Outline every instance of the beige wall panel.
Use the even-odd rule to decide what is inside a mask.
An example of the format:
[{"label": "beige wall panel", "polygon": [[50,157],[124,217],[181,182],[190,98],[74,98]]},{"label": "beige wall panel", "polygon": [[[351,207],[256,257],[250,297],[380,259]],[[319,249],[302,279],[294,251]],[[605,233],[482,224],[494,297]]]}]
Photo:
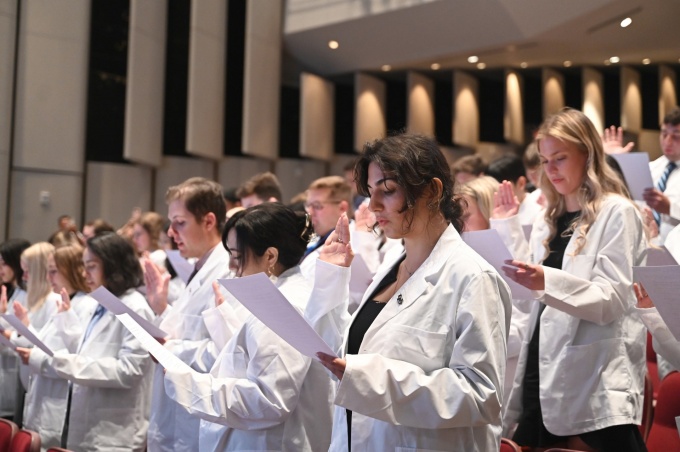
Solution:
[{"label": "beige wall panel", "polygon": [[[15,171],[12,176],[11,209],[9,219],[8,236],[13,238],[22,237],[32,242],[47,240],[51,234],[56,230],[58,217],[63,214],[71,215],[77,220],[81,215],[81,201],[82,179],[81,175],[47,174],[43,172]],[[40,201],[42,192],[49,192],[49,203],[42,205]]]},{"label": "beige wall panel", "polygon": [[217,160],[222,159],[224,147],[225,60],[226,56],[226,31],[227,3],[223,0],[200,0],[191,2],[191,16],[188,93],[186,146],[188,153]]},{"label": "beige wall panel", "polygon": [[661,122],[666,114],[671,110],[678,105],[678,98],[676,88],[676,72],[668,66],[662,65],[659,68],[659,118]]},{"label": "beige wall panel", "polygon": [[479,142],[476,148],[476,153],[487,163],[488,163],[500,157],[505,154],[510,153],[515,153],[515,150],[514,146],[507,144],[488,142]]},{"label": "beige wall panel", "polygon": [[638,135],[636,146],[636,148],[648,152],[651,161],[661,156],[662,153],[659,136],[659,131],[657,130],[642,129]]},{"label": "beige wall panel", "polygon": [[87,166],[86,188],[85,195],[85,211],[84,220],[88,221],[101,217],[116,227],[122,226],[129,218],[133,208],[138,207],[144,211],[150,209],[152,204],[151,196],[152,190],[152,171],[149,167],[132,165],[94,162],[89,162]]},{"label": "beige wall panel", "polygon": [[313,74],[302,72],[300,77],[300,155],[303,156],[327,161],[332,159],[334,151],[334,109],[335,91],[333,83]]},{"label": "beige wall panel", "polygon": [[203,177],[212,180],[214,180],[215,162],[210,160],[182,157],[165,157],[161,166],[156,169],[155,186],[155,193],[153,202],[154,210],[164,215],[168,212],[165,201],[165,193],[170,186],[178,184],[192,177]]},{"label": "beige wall panel", "polygon": [[506,92],[505,97],[504,126],[504,138],[510,142],[518,144],[524,143],[524,128],[523,105],[522,101],[523,97],[523,81],[521,77],[517,72],[511,70],[506,72],[505,77]]},{"label": "beige wall panel", "polygon": [[15,122],[15,143],[14,166],[53,170],[82,171],[84,156],[88,50],[90,26],[90,0],[30,0],[22,2],[21,26],[17,73],[17,98]]},{"label": "beige wall panel", "polygon": [[225,188],[238,188],[244,182],[256,174],[273,170],[273,164],[270,160],[242,157],[226,157],[218,163],[218,182]]},{"label": "beige wall panel", "polygon": [[[642,129],[642,98],[640,84],[640,73],[629,67],[622,67],[620,72],[621,120],[621,127],[630,132],[637,133]],[[610,125],[605,124],[605,127]]]},{"label": "beige wall panel", "polygon": [[410,132],[422,134],[427,136],[434,137],[435,126],[434,107],[435,85],[433,80],[418,73],[414,72],[409,72],[407,76],[408,96],[407,128]]},{"label": "beige wall panel", "polygon": [[557,71],[546,68],[542,70],[543,98],[543,116],[544,118],[561,110],[565,105],[564,80],[564,76]]},{"label": "beige wall panel", "polygon": [[371,142],[386,135],[386,118],[385,114],[386,102],[386,84],[381,80],[375,77],[360,73],[355,73],[355,137],[354,144],[355,150],[362,150],[364,146],[367,142]]},{"label": "beige wall panel", "polygon": [[351,162],[355,162],[359,155],[343,154],[336,154],[330,164],[329,171],[329,175],[339,175],[344,177],[344,167]]},{"label": "beige wall panel", "polygon": [[479,108],[478,97],[479,83],[473,76],[461,71],[454,71],[453,76],[454,104],[453,140],[456,144],[464,146],[475,147],[479,141]]},{"label": "beige wall panel", "polygon": [[587,117],[592,121],[596,129],[601,133],[604,129],[604,97],[603,90],[604,88],[603,77],[601,73],[591,68],[584,68],[582,73],[583,99],[583,106],[582,110]]},{"label": "beige wall panel", "polygon": [[9,186],[10,160],[9,156],[12,107],[12,96],[14,79],[16,22],[17,18],[17,0],[0,0],[0,219],[0,242],[4,240],[7,229],[7,219],[6,215],[9,199]]},{"label": "beige wall panel", "polygon": [[282,187],[283,202],[288,204],[292,197],[301,192],[306,191],[311,182],[321,177],[326,176],[326,163],[321,161],[294,159],[278,159],[275,164],[275,173],[279,179]]},{"label": "beige wall panel", "polygon": [[164,102],[165,58],[167,11],[167,0],[150,1],[146,0],[130,0],[130,25],[129,32],[124,145],[124,157],[130,161],[156,166],[160,165],[162,157]]},{"label": "beige wall panel", "polygon": [[245,154],[264,158],[275,159],[278,155],[280,94],[281,51],[282,47],[282,0],[248,0],[246,24],[244,74],[242,150]]}]

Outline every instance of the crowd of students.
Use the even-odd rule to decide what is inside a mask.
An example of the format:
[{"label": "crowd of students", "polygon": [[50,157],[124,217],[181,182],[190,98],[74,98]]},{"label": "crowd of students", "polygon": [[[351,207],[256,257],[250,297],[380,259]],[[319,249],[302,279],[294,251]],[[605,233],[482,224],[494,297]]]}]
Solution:
[{"label": "crowd of students", "polygon": [[[0,318],[4,341],[0,348],[0,414],[40,434],[43,449],[60,446],[76,451],[214,451],[232,450],[331,451],[421,450],[497,451],[503,435],[532,450],[561,447],[590,451],[646,451],[640,431],[644,390],[646,324],[656,339],[657,348],[673,365],[680,365],[680,348],[642,286],[634,286],[632,267],[644,265],[649,246],[665,243],[676,256],[680,248],[673,240],[680,222],[680,181],[673,162],[680,160],[680,109],[665,117],[660,138],[664,156],[650,165],[657,186],[645,192],[646,207],[631,200],[622,175],[607,161],[607,154],[631,151],[618,130],[609,128],[602,138],[582,112],[566,109],[546,119],[523,158],[509,154],[486,165],[476,156],[449,164],[433,139],[403,132],[369,143],[345,175],[319,178],[289,206],[284,206],[276,177],[270,173],[258,174],[236,190],[224,192],[217,182],[194,177],[166,191],[167,214],[137,211],[118,231],[101,219],[87,223],[80,233],[67,216],[60,219],[60,230],[40,244],[14,238],[0,244],[0,313],[14,315],[54,352],[42,351]],[[264,273],[338,355],[305,356],[269,329],[215,281]],[[138,314],[168,333],[162,345],[189,367],[164,370],[115,316],[87,294],[102,285]],[[498,272],[465,242],[464,232],[494,228],[514,257]],[[193,265],[193,273],[183,279],[166,254],[173,248]],[[530,289],[531,297],[513,297],[506,279]]]}]

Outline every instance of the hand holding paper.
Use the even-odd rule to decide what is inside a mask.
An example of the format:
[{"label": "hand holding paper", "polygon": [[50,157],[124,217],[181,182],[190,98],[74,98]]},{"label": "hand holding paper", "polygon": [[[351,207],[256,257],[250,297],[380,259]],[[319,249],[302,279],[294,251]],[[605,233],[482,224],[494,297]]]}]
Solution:
[{"label": "hand holding paper", "polygon": [[680,338],[680,304],[678,303],[680,295],[680,266],[676,265],[670,266],[644,267],[633,267],[634,279],[642,284],[644,292],[641,291],[639,295],[643,297],[647,294],[649,298],[657,309],[669,329],[676,339]]},{"label": "hand holding paper", "polygon": [[24,325],[20,319],[13,315],[6,314],[1,316],[17,331],[17,333],[24,337],[47,354],[50,356],[54,356],[53,351],[48,347],[25,325]]}]

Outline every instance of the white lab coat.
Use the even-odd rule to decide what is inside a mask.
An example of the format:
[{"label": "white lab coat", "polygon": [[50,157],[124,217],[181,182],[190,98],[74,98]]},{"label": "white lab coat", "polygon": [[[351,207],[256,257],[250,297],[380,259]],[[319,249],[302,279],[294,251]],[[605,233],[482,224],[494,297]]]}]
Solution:
[{"label": "white lab coat", "polygon": [[[29,311],[27,315],[29,320],[29,330],[38,337],[43,327],[46,326],[57,312],[57,301],[61,299],[59,294],[50,291],[41,306],[35,310]],[[17,346],[31,348],[35,345],[26,338],[18,335],[17,331],[13,331],[10,338],[11,342]],[[30,371],[27,365],[19,362],[19,374],[20,380],[24,388],[28,389]],[[14,310],[10,313],[14,315]]]},{"label": "white lab coat", "polygon": [[[52,360],[52,365],[58,376],[72,381],[72,391],[67,448],[79,451],[143,451],[146,446],[146,435],[148,424],[151,376],[151,359],[140,343],[111,312],[105,311],[101,318],[94,324],[88,337],[80,343],[78,354],[56,353]],[[143,296],[136,291],[130,290],[119,298],[138,314],[148,320],[152,320],[153,314]]]},{"label": "white lab coat", "polygon": [[636,311],[641,319],[652,335],[653,339],[654,349],[657,353],[667,360],[674,369],[680,369],[680,341],[676,340],[656,308],[635,308]]},{"label": "white lab coat", "polygon": [[[250,315],[240,329],[234,334],[220,354],[210,373],[185,372],[168,369],[165,378],[165,388],[169,396],[202,421],[199,451],[324,451],[329,447],[332,419],[332,407],[327,401],[327,395],[334,385],[321,364],[302,355],[269,329],[255,317]],[[300,312],[304,310],[311,292],[311,285],[301,274],[298,267],[293,267],[282,274],[275,282],[279,289]]]},{"label": "white lab coat", "polygon": [[[447,451],[498,450],[500,444],[502,388],[506,356],[506,341],[511,310],[510,290],[495,270],[465,243],[453,226],[448,226],[428,258],[392,297],[365,334],[359,355],[346,355],[346,370],[337,390],[331,451],[347,451],[347,428],[345,408],[352,410],[352,451],[401,451],[412,450]],[[386,274],[387,268],[375,277],[364,298],[363,303]],[[327,284],[335,284],[340,278],[328,279]],[[347,348],[345,336],[343,351]]]},{"label": "white lab coat", "polygon": [[[562,436],[570,436],[623,424],[637,424],[641,423],[645,367],[645,330],[634,312],[635,298],[632,289],[632,267],[644,265],[647,245],[639,212],[631,202],[617,195],[606,195],[601,203],[600,210],[586,237],[586,244],[578,254],[574,255],[578,232],[573,235],[565,251],[561,270],[544,266],[545,291],[534,291],[537,300],[547,305],[540,320],[541,335],[539,345],[540,398],[544,424],[551,433]],[[506,429],[512,429],[521,415],[522,382],[526,365],[528,347],[538,315],[539,303],[528,299],[523,307],[530,315],[531,330],[527,336],[520,355],[513,390],[508,400],[505,413]],[[529,245],[535,263],[541,262],[545,253],[542,241],[548,237],[548,225],[539,217],[533,228]],[[506,226],[516,219],[494,220],[494,228],[500,231],[513,229]],[[521,232],[514,228],[515,237],[520,237]]]},{"label": "white lab coat", "polygon": [[[31,371],[24,409],[24,427],[39,433],[41,438],[41,449],[46,450],[51,447],[59,447],[63,430],[67,405],[68,381],[58,376],[52,367],[52,358],[39,348],[34,347],[31,352],[28,366]],[[78,292],[71,301],[71,310],[56,314],[39,332],[38,337],[53,351],[64,350],[68,353],[76,353],[77,344],[92,316],[98,303],[86,294]]]},{"label": "white lab coat", "polygon": [[[229,267],[229,254],[220,242],[213,250],[205,263],[189,283],[180,296],[156,321],[160,328],[170,334],[170,339],[166,342],[165,347],[187,364],[196,370],[204,373],[210,371],[219,352],[204,323],[201,313],[214,306],[214,294],[212,286],[213,281],[230,276]],[[198,451],[199,419],[188,414],[185,410],[166,395],[163,384],[164,376],[163,367],[157,363],[154,370],[152,405],[148,437],[148,447],[150,452],[164,451],[191,452]]]},{"label": "white lab coat", "polygon": [[[14,416],[15,412],[15,408],[17,392],[19,360],[17,354],[11,349],[4,346],[0,345],[0,417]],[[14,291],[8,302],[7,314],[14,314],[13,304],[16,302],[26,306],[26,292],[17,286]],[[4,321],[4,319],[0,319],[0,328],[13,330],[9,324]]]}]

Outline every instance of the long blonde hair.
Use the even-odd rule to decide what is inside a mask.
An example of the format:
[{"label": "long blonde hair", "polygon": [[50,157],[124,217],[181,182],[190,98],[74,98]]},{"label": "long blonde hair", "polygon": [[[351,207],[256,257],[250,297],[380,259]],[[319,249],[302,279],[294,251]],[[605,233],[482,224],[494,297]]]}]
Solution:
[{"label": "long blonde hair", "polygon": [[499,187],[499,182],[494,178],[490,176],[480,176],[459,186],[459,194],[466,196],[475,201],[481,213],[486,221],[488,222],[494,207],[494,193],[498,191]]},{"label": "long blonde hair", "polygon": [[[579,216],[573,223],[567,231],[577,233],[575,254],[579,253],[586,244],[586,235],[595,220],[605,194],[616,194],[629,198],[628,190],[618,176],[606,162],[601,138],[591,121],[580,111],[570,108],[566,108],[547,118],[540,127],[536,137],[536,142],[540,153],[543,138],[551,137],[566,143],[574,144],[580,151],[587,155],[586,171],[578,193],[578,201],[582,211]],[[550,252],[549,244],[557,232],[556,220],[566,212],[565,198],[557,192],[542,170],[541,170],[539,184],[545,196],[547,204],[545,219],[550,231],[549,235],[543,243],[547,256]]]},{"label": "long blonde hair", "polygon": [[31,246],[24,251],[21,256],[21,262],[27,269],[29,274],[27,284],[27,306],[29,311],[33,312],[38,310],[44,303],[51,291],[51,287],[47,278],[47,265],[48,257],[55,252],[54,246],[47,242],[40,242]]}]

